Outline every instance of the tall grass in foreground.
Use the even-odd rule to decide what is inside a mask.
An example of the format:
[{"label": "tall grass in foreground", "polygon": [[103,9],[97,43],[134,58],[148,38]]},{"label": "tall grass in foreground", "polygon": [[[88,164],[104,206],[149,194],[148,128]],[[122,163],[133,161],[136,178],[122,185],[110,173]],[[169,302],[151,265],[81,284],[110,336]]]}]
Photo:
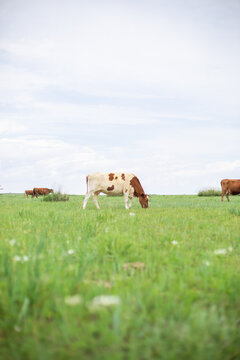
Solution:
[{"label": "tall grass in foreground", "polygon": [[[239,330],[240,312],[239,301],[240,287],[239,274],[240,226],[239,217],[229,211],[240,208],[239,197],[233,197],[231,203],[222,203],[218,197],[207,198],[195,196],[151,196],[150,210],[141,209],[136,199],[130,212],[125,210],[123,198],[100,197],[99,202],[101,210],[97,210],[90,199],[86,210],[82,211],[83,196],[70,196],[70,201],[50,203],[37,199],[27,199],[22,196],[2,195],[0,199],[0,359],[8,360],[97,359],[141,359],[216,360],[240,358],[240,335]],[[137,262],[145,265],[140,267],[130,265]]]},{"label": "tall grass in foreground", "polygon": [[240,204],[238,208],[234,208],[236,207],[230,209],[230,213],[236,216],[240,217]]}]

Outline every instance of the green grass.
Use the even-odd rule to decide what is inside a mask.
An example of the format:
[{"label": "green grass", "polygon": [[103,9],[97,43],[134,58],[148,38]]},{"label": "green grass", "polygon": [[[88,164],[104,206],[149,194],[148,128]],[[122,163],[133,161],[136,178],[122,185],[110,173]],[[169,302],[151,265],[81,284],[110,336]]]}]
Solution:
[{"label": "green grass", "polygon": [[198,192],[198,196],[221,196],[222,192],[221,190],[213,189],[215,188],[211,188],[209,189],[204,189]]},{"label": "green grass", "polygon": [[[240,197],[231,197],[230,202],[222,202],[217,197],[179,196],[152,196],[150,202],[150,209],[141,209],[136,198],[131,210],[125,211],[123,198],[101,196],[99,200],[100,210],[96,209],[91,198],[86,209],[82,210],[83,196],[70,196],[70,202],[46,202],[39,198],[25,198],[21,195],[0,195],[0,359],[6,360],[99,359],[147,359],[196,360],[240,359],[240,263],[239,259],[240,241]],[[118,303],[114,305],[94,307],[94,298],[101,295],[116,295]],[[124,263],[142,261],[146,266],[145,270],[124,270]],[[214,254],[219,248],[223,254]]]},{"label": "green grass", "polygon": [[65,194],[63,194],[59,191],[55,193],[51,193],[48,195],[43,197],[43,201],[54,202],[59,201],[68,201],[69,199],[69,195]]}]

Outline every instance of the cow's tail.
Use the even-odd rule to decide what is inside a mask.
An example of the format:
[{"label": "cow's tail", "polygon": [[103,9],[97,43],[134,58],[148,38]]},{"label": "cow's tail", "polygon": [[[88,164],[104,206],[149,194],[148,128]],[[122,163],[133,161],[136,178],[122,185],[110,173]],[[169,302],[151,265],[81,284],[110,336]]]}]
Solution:
[{"label": "cow's tail", "polygon": [[87,192],[88,194],[88,176],[86,176],[86,180]]}]

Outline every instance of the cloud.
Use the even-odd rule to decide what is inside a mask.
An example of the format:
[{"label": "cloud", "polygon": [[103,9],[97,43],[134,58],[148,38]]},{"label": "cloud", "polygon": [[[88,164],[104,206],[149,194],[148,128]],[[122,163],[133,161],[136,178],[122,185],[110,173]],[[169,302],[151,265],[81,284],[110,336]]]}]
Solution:
[{"label": "cloud", "polygon": [[194,160],[196,164],[201,158],[201,162],[216,157],[223,159],[227,158],[232,160],[238,158],[238,154],[236,151],[236,146],[240,134],[240,130],[237,126],[236,128],[227,127],[209,125],[205,122],[194,124],[196,123],[188,123],[188,126],[182,126],[181,121],[178,125],[177,120],[173,127],[168,127],[161,133],[161,124],[158,131],[151,138],[136,140],[137,144],[154,153],[173,155],[181,158],[183,157]]},{"label": "cloud", "polygon": [[3,184],[15,184],[13,189],[11,186],[4,185],[5,191],[11,191],[22,192],[26,188],[31,188],[35,186],[59,187],[60,186],[65,187],[69,193],[75,193],[86,191],[80,183],[80,179],[85,175],[89,168],[98,169],[103,169],[110,161],[103,156],[99,154],[90,147],[83,147],[75,145],[49,137],[50,138],[32,138],[34,139],[22,138],[13,139],[5,138],[0,141],[0,151],[2,155],[1,164],[5,169],[4,173],[1,180]]},{"label": "cloud", "polygon": [[188,169],[179,169],[174,172],[174,175],[179,176],[186,177],[193,176],[202,176],[206,175],[215,174],[230,173],[236,170],[238,170],[239,172],[240,166],[240,160],[236,160],[234,161],[225,161],[220,162],[218,161],[204,164],[201,168],[194,166],[194,164],[191,164]]},{"label": "cloud", "polygon": [[16,121],[11,119],[9,119],[9,115],[7,115],[8,119],[6,120],[5,120],[3,115],[3,120],[1,120],[0,125],[0,134],[1,136],[5,136],[9,134],[14,134],[14,135],[18,133],[25,133],[26,129],[26,127],[24,124],[20,124]]},{"label": "cloud", "polygon": [[[28,69],[45,77],[52,83],[63,84],[67,88],[83,91],[90,95],[117,92],[121,89],[130,93],[136,89],[149,88],[151,93],[157,93],[164,96],[170,93],[178,96],[182,94],[208,96],[216,100],[220,98],[233,98],[237,89],[236,76],[239,77],[238,62],[226,52],[223,53],[222,42],[215,41],[213,46],[207,30],[200,28],[191,22],[191,31],[183,22],[184,14],[176,20],[171,8],[163,6],[158,9],[157,16],[152,12],[146,11],[140,6],[137,10],[132,6],[121,5],[116,8],[105,3],[100,6],[95,3],[95,7],[85,6],[81,3],[73,2],[72,7],[79,15],[78,19],[73,11],[67,13],[68,25],[63,29],[61,25],[61,19],[66,18],[66,7],[62,4],[58,5],[58,17],[55,17],[54,5],[41,9],[36,5],[29,4],[28,12],[34,11],[35,20],[37,24],[44,12],[49,11],[44,29],[32,25],[31,32],[27,31],[32,22],[21,11],[21,17],[16,18],[16,24],[21,30],[18,36],[10,40],[5,38],[1,43],[1,47],[9,56],[12,61],[12,65]],[[232,43],[227,43],[230,53],[234,51],[238,59],[239,53]],[[22,20],[26,18],[25,26]],[[228,66],[230,61],[232,69]]]},{"label": "cloud", "polygon": [[16,66],[8,65],[4,64],[0,64],[1,83],[0,92],[1,97],[0,104],[5,107],[10,106],[13,108],[10,110],[15,110],[19,108],[23,108],[34,100],[34,96],[35,92],[45,87],[49,84],[49,80],[43,76],[41,76],[35,72],[34,72],[29,69],[23,69]]},{"label": "cloud", "polygon": [[[204,3],[198,10],[186,3],[184,10],[176,2],[175,6],[160,4],[153,1],[151,6],[144,2],[136,8],[132,3],[114,6],[107,2],[92,5],[74,1],[68,6],[62,2],[43,2],[40,7],[37,3],[26,2],[21,6],[13,0],[10,4],[5,4],[4,31],[0,44],[5,60],[0,66],[2,81],[1,102],[16,110],[36,109],[48,113],[52,118],[53,112],[79,116],[87,112],[86,121],[92,121],[98,111],[103,122],[106,114],[117,119],[119,112],[123,122],[126,112],[119,106],[113,106],[114,99],[121,98],[127,108],[133,99],[138,99],[138,106],[143,107],[141,100],[158,100],[163,106],[167,103],[166,116],[177,107],[177,111],[188,111],[192,117],[201,118],[237,117],[240,110],[238,98],[238,84],[240,80],[239,61],[240,51],[231,37],[234,22],[229,20],[229,12],[233,4],[225,11],[229,26],[229,32],[223,30],[216,13],[223,14],[224,6],[210,6]],[[49,93],[50,86],[56,90],[65,89],[65,99],[52,99]],[[80,95],[74,104],[67,104],[69,93],[76,91]],[[223,35],[220,42],[209,19],[209,11],[218,32]],[[10,12],[14,3],[17,16]],[[13,23],[18,32],[12,32]],[[239,28],[234,27],[235,32],[239,34]],[[89,99],[98,104],[89,104]],[[197,19],[194,23],[190,14]],[[45,99],[41,99],[41,94],[45,94]],[[63,20],[67,25],[62,27]],[[200,26],[200,18],[204,25]],[[82,107],[78,102],[79,97],[81,102]],[[155,11],[151,10],[154,4]],[[208,8],[207,17],[205,12]]]}]

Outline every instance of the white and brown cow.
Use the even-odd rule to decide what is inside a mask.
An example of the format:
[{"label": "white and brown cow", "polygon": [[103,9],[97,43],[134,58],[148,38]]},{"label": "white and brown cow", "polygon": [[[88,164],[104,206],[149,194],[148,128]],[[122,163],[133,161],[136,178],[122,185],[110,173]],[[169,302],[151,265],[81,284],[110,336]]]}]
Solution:
[{"label": "white and brown cow", "polygon": [[[103,193],[111,196],[123,194],[125,203],[125,208],[128,209],[131,207],[133,200],[133,196],[138,197],[140,203],[143,208],[149,208],[148,199],[148,195],[144,191],[142,187],[138,178],[133,174],[117,172],[113,173],[104,173],[96,172],[98,173],[89,174],[86,178],[87,188],[87,192],[84,200],[83,207],[84,210],[91,195],[93,197],[94,201],[97,208],[99,209],[99,205],[97,199],[99,194]],[[128,205],[128,198],[131,201]]]}]

